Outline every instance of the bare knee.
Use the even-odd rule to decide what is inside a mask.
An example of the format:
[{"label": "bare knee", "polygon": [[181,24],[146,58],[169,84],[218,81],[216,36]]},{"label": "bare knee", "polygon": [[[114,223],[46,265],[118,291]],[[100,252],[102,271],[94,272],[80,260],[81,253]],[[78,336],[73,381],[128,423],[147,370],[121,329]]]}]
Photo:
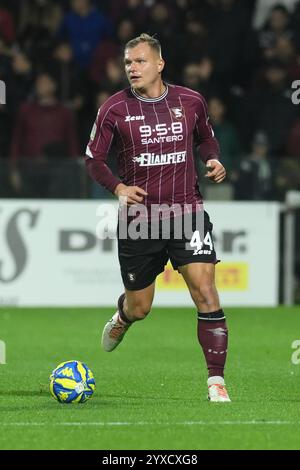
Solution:
[{"label": "bare knee", "polygon": [[143,320],[149,313],[151,309],[151,304],[145,303],[147,302],[143,302],[127,303],[125,300],[124,307],[125,313],[128,317],[130,320],[134,321]]},{"label": "bare knee", "polygon": [[191,293],[195,303],[197,307],[199,312],[206,312],[218,310],[220,307],[218,295],[217,290],[214,283],[209,282],[205,283],[202,283],[198,286],[193,288]]}]

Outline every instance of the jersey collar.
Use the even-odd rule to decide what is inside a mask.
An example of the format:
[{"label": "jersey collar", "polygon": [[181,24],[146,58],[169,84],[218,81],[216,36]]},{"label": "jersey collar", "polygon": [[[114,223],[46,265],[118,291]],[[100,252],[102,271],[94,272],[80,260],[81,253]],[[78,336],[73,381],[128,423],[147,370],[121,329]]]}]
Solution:
[{"label": "jersey collar", "polygon": [[166,88],[163,94],[158,97],[154,98],[147,98],[143,97],[140,95],[131,87],[131,91],[134,96],[138,99],[144,102],[152,103],[160,101],[166,97],[168,93],[168,84],[166,83],[164,83],[166,87]]}]

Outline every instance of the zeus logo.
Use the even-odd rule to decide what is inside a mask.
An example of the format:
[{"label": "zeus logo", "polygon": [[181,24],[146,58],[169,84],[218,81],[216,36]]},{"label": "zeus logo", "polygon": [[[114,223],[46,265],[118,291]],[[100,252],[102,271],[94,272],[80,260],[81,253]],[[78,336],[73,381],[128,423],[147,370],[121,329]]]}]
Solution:
[{"label": "zeus logo", "polygon": [[6,87],[5,83],[1,80],[0,81],[0,105],[5,105],[6,103]]},{"label": "zeus logo", "polygon": [[[6,273],[4,260],[0,258],[0,283],[10,283],[17,279],[22,273],[27,265],[28,257],[28,252],[22,236],[22,232],[20,230],[19,223],[20,219],[27,221],[27,227],[31,229],[35,227],[38,219],[39,211],[32,211],[28,209],[20,209],[12,215],[8,222],[5,230],[3,236],[6,243],[14,264],[13,272],[8,275]],[[6,250],[1,249],[0,254],[6,253]],[[0,214],[0,220],[1,218],[1,212]]]},{"label": "zeus logo", "polygon": [[145,118],[145,116],[132,116],[128,115],[127,117],[126,115],[125,122],[134,121],[144,120]]}]

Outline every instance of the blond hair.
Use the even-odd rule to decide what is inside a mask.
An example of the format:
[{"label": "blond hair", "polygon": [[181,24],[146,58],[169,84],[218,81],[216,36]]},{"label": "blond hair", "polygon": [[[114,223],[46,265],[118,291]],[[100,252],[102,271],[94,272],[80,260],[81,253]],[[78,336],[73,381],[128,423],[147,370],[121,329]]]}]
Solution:
[{"label": "blond hair", "polygon": [[125,50],[129,48],[133,48],[142,43],[146,43],[147,44],[154,50],[158,53],[161,58],[161,45],[159,41],[154,36],[150,36],[150,35],[146,33],[142,33],[137,37],[127,42],[125,46]]}]

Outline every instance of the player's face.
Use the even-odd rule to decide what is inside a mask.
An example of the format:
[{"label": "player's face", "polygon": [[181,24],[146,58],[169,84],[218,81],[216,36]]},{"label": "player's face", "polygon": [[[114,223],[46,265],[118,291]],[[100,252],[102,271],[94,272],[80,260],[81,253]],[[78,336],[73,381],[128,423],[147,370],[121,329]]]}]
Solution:
[{"label": "player's face", "polygon": [[147,90],[147,89],[161,80],[161,72],[164,66],[164,62],[160,55],[146,43],[141,43],[135,47],[126,49],[124,58],[126,75],[132,87],[137,90]]}]

